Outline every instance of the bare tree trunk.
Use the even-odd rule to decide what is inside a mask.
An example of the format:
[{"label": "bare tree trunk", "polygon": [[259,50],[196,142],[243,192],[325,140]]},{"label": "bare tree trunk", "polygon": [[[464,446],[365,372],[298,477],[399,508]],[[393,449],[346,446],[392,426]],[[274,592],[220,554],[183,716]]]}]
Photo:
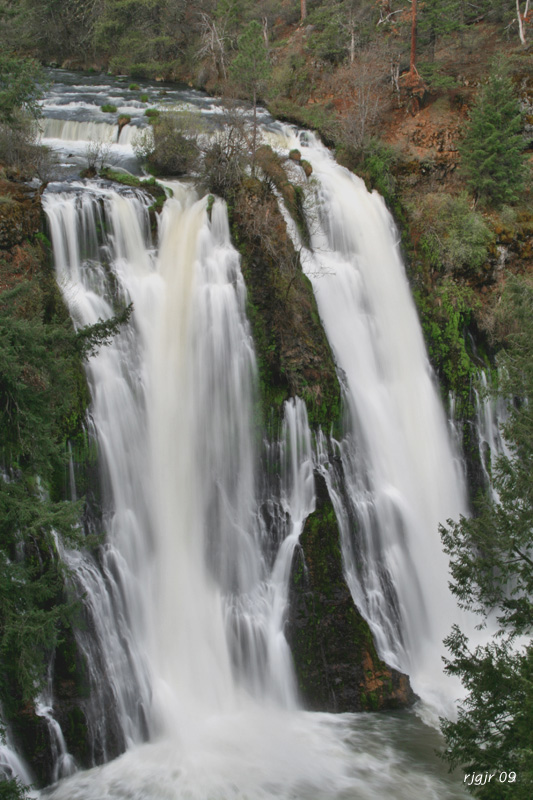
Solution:
[{"label": "bare tree trunk", "polygon": [[265,44],[265,46],[268,51],[269,45],[268,23],[268,19],[265,15],[262,19],[262,27],[263,37]]},{"label": "bare tree trunk", "polygon": [[257,96],[256,89],[254,86],[253,93],[253,128],[252,151],[252,176],[255,176],[255,166],[256,152],[257,130]]},{"label": "bare tree trunk", "polygon": [[350,47],[349,51],[350,57],[350,63],[353,63],[355,58],[355,30],[356,29],[352,28],[350,38]]},{"label": "bare tree trunk", "polygon": [[301,12],[301,21],[302,23],[305,19],[307,15],[307,13],[306,0],[300,0]]},{"label": "bare tree trunk", "polygon": [[527,17],[529,9],[529,0],[527,0],[524,15],[521,14],[520,7],[520,0],[516,0],[517,19],[519,28],[519,34],[520,40],[522,45],[526,46],[526,39],[524,25],[524,19]]},{"label": "bare tree trunk", "polygon": [[412,0],[412,16],[411,39],[410,69],[410,73],[414,74],[416,70],[415,62],[416,60],[416,48],[417,9],[417,0]]}]

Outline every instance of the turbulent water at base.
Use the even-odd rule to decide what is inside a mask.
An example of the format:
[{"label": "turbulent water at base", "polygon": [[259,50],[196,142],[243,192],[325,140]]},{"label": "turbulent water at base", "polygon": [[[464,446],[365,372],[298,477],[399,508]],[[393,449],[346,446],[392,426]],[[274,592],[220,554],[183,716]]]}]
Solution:
[{"label": "turbulent water at base", "polygon": [[[231,244],[225,204],[217,200],[211,210],[190,185],[173,183],[155,235],[151,232],[147,197],[135,189],[118,189],[98,180],[50,184],[43,199],[50,229],[58,282],[77,327],[106,318],[133,301],[132,321],[87,366],[92,402],[89,426],[100,453],[102,523],[107,538],[97,554],[57,547],[69,570],[72,593],[82,597],[85,623],[75,635],[86,661],[90,694],[84,703],[93,763],[105,763],[117,748],[126,752],[111,762],[65,778],[44,793],[55,800],[380,800],[386,795],[402,800],[450,800],[464,796],[460,783],[434,757],[439,735],[411,712],[383,715],[330,715],[305,712],[299,706],[290,653],[283,632],[292,554],[306,517],[315,507],[313,468],[325,473],[341,528],[346,569],[352,593],[370,623],[382,655],[409,672],[427,708],[443,709],[455,689],[441,689],[440,642],[455,615],[446,589],[446,564],[439,547],[438,523],[464,508],[462,486],[399,256],[392,223],[382,201],[336,164],[311,137],[298,143],[315,170],[315,201],[309,211],[313,247],[304,259],[345,389],[345,434],[337,443],[324,432],[313,441],[302,400],[286,402],[280,434],[269,442],[257,433],[256,360],[245,308],[246,294],[237,253]],[[44,126],[50,137],[71,136],[57,148],[67,159],[73,142],[83,143],[84,125],[107,125],[94,103],[113,102],[123,110],[124,87],[93,83],[76,88],[74,76],[46,100]],[[293,147],[296,140],[271,121],[269,127],[279,147]],[[57,775],[64,775],[73,767],[65,747],[58,755]],[[53,727],[53,697],[42,697],[42,711]],[[198,97],[198,106],[212,115],[212,104]],[[182,100],[194,103],[194,93],[185,92]]]}]

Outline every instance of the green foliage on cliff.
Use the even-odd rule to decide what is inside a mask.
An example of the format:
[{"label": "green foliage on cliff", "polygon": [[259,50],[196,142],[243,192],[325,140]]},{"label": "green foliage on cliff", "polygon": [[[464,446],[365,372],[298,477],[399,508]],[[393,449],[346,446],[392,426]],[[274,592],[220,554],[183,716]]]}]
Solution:
[{"label": "green foliage on cliff", "polygon": [[472,210],[466,192],[456,197],[442,192],[437,194],[429,194],[425,196],[423,204],[418,204],[411,209],[411,216],[415,229],[418,225],[421,231],[419,245],[427,265],[433,271],[465,275],[471,277],[481,272],[489,258],[489,247],[494,239],[494,234],[480,213]]},{"label": "green foliage on cliff", "polygon": [[0,294],[0,549],[0,694],[5,713],[9,716],[21,704],[33,699],[45,680],[48,661],[70,619],[72,610],[65,596],[63,567],[58,556],[58,539],[75,546],[81,536],[79,525],[81,505],[65,500],[64,489],[68,438],[82,438],[88,395],[81,361],[110,340],[130,312],[128,308],[118,317],[75,332],[64,308],[52,275],[44,264],[45,253],[34,246],[33,277],[17,281],[13,259],[1,263],[3,276],[16,284]]},{"label": "green foliage on cliff", "polygon": [[493,483],[498,499],[485,498],[480,501],[475,518],[451,522],[442,531],[444,547],[451,559],[452,589],[462,607],[473,610],[485,621],[488,614],[498,622],[498,632],[486,646],[470,647],[467,637],[456,626],[446,641],[452,657],[446,664],[447,671],[460,677],[468,693],[460,708],[458,721],[442,720],[442,728],[448,744],[444,756],[452,766],[460,765],[467,771],[513,771],[518,775],[515,783],[497,783],[475,788],[476,795],[486,800],[510,798],[524,800],[533,793],[533,649],[532,639],[533,629],[533,418],[531,412],[533,397],[533,289],[527,281],[513,281],[507,295],[510,329],[508,347],[501,360],[505,376],[499,389],[503,396],[514,398],[509,404],[509,418],[504,431],[511,456],[499,456],[493,469]]},{"label": "green foliage on cliff", "polygon": [[468,287],[447,276],[429,295],[425,291],[415,290],[414,294],[431,360],[440,380],[444,395],[451,391],[461,400],[466,401],[470,393],[471,381],[475,371],[475,367],[466,348],[466,336],[476,302],[474,292]]}]

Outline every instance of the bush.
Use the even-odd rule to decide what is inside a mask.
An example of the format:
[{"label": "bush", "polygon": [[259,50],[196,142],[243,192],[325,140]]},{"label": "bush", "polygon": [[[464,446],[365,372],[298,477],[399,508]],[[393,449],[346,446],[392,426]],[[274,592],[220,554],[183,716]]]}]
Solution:
[{"label": "bush", "polygon": [[166,175],[181,175],[194,170],[198,162],[200,152],[197,141],[201,126],[198,115],[188,112],[167,111],[152,117],[153,123],[151,128],[142,130],[135,138],[133,146],[137,156],[148,165],[151,170],[157,174]]},{"label": "bush", "polygon": [[100,107],[102,111],[108,113],[116,113],[117,109],[118,108],[114,105],[110,104],[104,104]]},{"label": "bush", "polygon": [[251,160],[250,156],[249,139],[246,120],[238,108],[228,107],[225,112],[221,127],[211,136],[205,149],[201,165],[201,180],[207,190],[223,198],[230,199],[244,176]]},{"label": "bush", "polygon": [[424,205],[417,205],[413,214],[415,225],[418,229],[420,251],[433,270],[451,273],[461,273],[472,276],[480,273],[488,258],[490,245],[494,239],[494,235],[480,213],[471,209],[468,198],[464,193],[457,197],[443,193],[426,195]]},{"label": "bush", "polygon": [[160,111],[154,108],[150,108],[145,110],[144,115],[150,118],[157,117],[160,115]]},{"label": "bush", "polygon": [[149,101],[149,97],[148,94],[143,93],[140,97],[141,102],[146,103]]},{"label": "bush", "polygon": [[137,91],[140,89],[139,85],[135,83],[131,83],[129,86],[129,89],[133,91]]}]

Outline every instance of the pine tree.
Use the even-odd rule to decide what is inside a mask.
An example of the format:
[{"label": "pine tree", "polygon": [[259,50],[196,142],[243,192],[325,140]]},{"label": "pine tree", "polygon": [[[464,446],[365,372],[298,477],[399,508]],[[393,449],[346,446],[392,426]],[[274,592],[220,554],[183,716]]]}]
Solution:
[{"label": "pine tree", "polygon": [[238,39],[238,53],[231,65],[231,77],[237,83],[247,96],[251,98],[253,103],[253,141],[252,148],[253,158],[255,158],[257,135],[257,100],[260,93],[266,85],[270,74],[270,63],[263,36],[261,25],[255,20],[248,24],[244,32]]},{"label": "pine tree", "polygon": [[467,133],[460,148],[462,163],[462,169],[466,177],[468,186],[482,203],[495,206],[516,201],[524,180],[524,142],[522,134],[522,117],[519,104],[514,94],[511,81],[503,71],[499,70],[492,74],[488,82],[479,95],[471,112]]}]

